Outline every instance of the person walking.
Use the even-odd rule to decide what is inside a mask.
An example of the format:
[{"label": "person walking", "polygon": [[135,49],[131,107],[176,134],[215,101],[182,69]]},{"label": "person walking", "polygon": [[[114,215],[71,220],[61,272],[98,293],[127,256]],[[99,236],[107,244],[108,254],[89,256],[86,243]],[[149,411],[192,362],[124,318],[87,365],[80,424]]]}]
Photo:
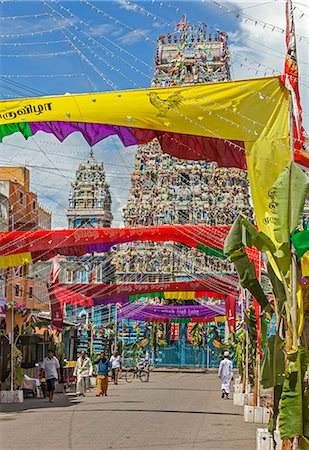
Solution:
[{"label": "person walking", "polygon": [[118,385],[119,371],[121,370],[121,366],[122,360],[120,356],[116,350],[111,357],[110,362],[112,366],[112,378],[115,385]]},{"label": "person walking", "polygon": [[93,362],[93,364],[98,364],[97,380],[97,384],[98,392],[96,396],[100,397],[101,396],[107,396],[108,382],[108,374],[111,368],[111,364],[108,358],[106,358],[105,353],[105,352],[100,353],[100,357]]},{"label": "person walking", "polygon": [[85,351],[81,351],[80,356],[77,360],[77,361],[73,374],[76,378],[77,379],[76,394],[78,396],[80,395],[85,396],[87,385],[88,387],[88,382],[89,378],[92,374],[93,369],[92,364],[90,359],[87,355]]},{"label": "person walking", "polygon": [[218,375],[221,379],[221,385],[222,393],[221,397],[224,398],[229,399],[230,387],[231,381],[233,378],[233,372],[232,363],[229,359],[229,352],[225,351],[223,357],[224,355],[224,359],[222,360],[221,361],[219,366]]},{"label": "person walking", "polygon": [[44,377],[46,380],[47,388],[49,395],[49,401],[53,403],[53,398],[54,394],[56,381],[60,378],[60,366],[59,361],[54,355],[54,350],[48,350],[48,356],[44,359],[41,367],[40,378]]}]

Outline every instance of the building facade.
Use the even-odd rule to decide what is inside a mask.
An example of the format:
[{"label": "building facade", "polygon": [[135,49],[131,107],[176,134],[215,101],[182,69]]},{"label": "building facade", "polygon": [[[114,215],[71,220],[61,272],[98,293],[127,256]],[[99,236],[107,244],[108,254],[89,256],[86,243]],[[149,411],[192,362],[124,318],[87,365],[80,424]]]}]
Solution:
[{"label": "building facade", "polygon": [[[1,215],[5,217],[4,227],[10,231],[25,231],[51,228],[51,213],[38,203],[37,194],[31,191],[30,186],[30,171],[24,167],[1,166],[0,169],[0,194],[4,198],[2,205]],[[49,299],[45,283],[41,280],[39,276],[33,277],[31,273],[33,270],[32,266],[25,265],[17,269],[5,270],[5,279],[6,282],[5,295],[7,302],[14,301],[20,304],[24,304],[28,308],[32,310],[45,310],[49,308]],[[40,223],[40,211],[44,211],[44,223]],[[39,273],[39,262],[33,266],[36,266],[37,273]]]},{"label": "building facade", "polygon": [[[26,231],[44,229],[50,229],[52,216],[50,212],[38,203],[37,194],[31,191],[30,184],[30,171],[24,167],[9,167],[0,167],[0,231]],[[0,271],[0,304],[14,302],[37,314],[49,310],[49,297],[42,269],[42,263],[37,263],[33,265],[25,265]],[[0,317],[1,328],[5,334],[1,343],[0,362],[1,369],[0,374],[2,381],[6,378],[6,363],[10,348],[7,336],[11,334],[12,308]],[[17,346],[32,349],[23,355],[23,363],[30,366],[38,361],[34,355],[42,342],[42,338],[35,333],[20,337]],[[19,313],[14,311],[14,332],[16,336],[24,326],[24,317]]]}]

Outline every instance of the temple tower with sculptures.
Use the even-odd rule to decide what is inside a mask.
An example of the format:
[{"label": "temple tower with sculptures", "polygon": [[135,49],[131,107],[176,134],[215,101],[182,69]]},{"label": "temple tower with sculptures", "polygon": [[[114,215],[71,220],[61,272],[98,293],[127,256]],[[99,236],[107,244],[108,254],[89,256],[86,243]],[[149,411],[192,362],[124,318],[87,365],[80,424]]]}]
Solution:
[{"label": "temple tower with sculptures", "polygon": [[[150,143],[138,146],[127,206],[123,211],[124,224],[128,227],[173,224],[192,224],[221,225],[232,224],[240,212],[252,218],[252,209],[248,199],[248,184],[246,172],[238,169],[230,169],[218,168],[215,162],[189,161],[180,160],[162,153],[159,142],[155,139]],[[155,67],[151,87],[157,88],[223,81],[230,80],[228,37],[226,33],[217,30],[210,32],[204,23],[197,26],[188,26],[183,18],[174,33],[159,36],[155,57]],[[232,265],[227,261],[208,256],[199,250],[186,247],[180,244],[168,242],[159,244],[149,243],[135,243],[119,246],[114,256],[115,274],[118,282],[150,282],[187,280],[201,278],[207,273],[221,274],[234,272]],[[173,359],[179,365],[188,365],[188,361],[183,360],[178,346],[177,354],[171,357],[168,351],[163,349],[160,359],[163,365],[169,365]],[[164,325],[162,332],[171,348],[180,345],[171,340],[172,332]],[[182,323],[179,337],[185,344],[190,338],[186,325]],[[130,330],[130,322],[124,327],[134,336],[134,327]],[[125,330],[124,341],[129,333]],[[152,297],[145,301],[154,302]],[[193,352],[186,352],[192,358]]]},{"label": "temple tower with sculptures", "polygon": [[[249,216],[253,213],[248,200],[248,185],[246,173],[238,169],[219,169],[214,162],[190,161],[179,160],[161,152],[159,143],[156,139],[149,143],[138,147],[127,206],[123,211],[124,224],[129,227],[171,224],[200,224],[217,225],[232,224],[240,211]],[[159,36],[156,48],[154,77],[151,83],[152,87],[165,87],[230,80],[228,40],[227,34],[219,31],[209,32],[205,24],[194,26],[187,26],[184,19],[178,25],[178,30],[172,34]],[[131,244],[121,247],[114,260],[118,281],[140,280],[145,281],[160,281],[189,278],[196,274],[208,271],[231,271],[230,265],[207,256],[194,249],[187,249],[180,245],[172,244],[152,244]]]}]

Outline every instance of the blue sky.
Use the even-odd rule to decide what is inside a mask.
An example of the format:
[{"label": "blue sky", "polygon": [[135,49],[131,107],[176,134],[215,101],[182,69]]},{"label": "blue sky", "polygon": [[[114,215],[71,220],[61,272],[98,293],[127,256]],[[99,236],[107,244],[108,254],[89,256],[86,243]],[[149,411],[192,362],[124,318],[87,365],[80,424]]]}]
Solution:
[{"label": "blue sky", "polygon": [[[185,12],[189,25],[204,21],[210,30],[218,28],[229,33],[233,78],[247,78],[275,74],[282,70],[285,50],[284,34],[277,28],[272,31],[272,25],[285,28],[284,2],[279,0],[267,1],[173,1],[166,0],[138,1],[119,0],[110,1],[50,1],[5,1],[0,3],[1,66],[0,93],[2,99],[57,94],[148,87],[153,71],[157,35],[170,33]],[[27,164],[31,169],[33,190],[37,191],[41,202],[54,212],[53,226],[60,227],[66,226],[65,212],[67,207],[70,184],[78,165],[86,156],[90,149],[78,134],[70,136],[62,145],[51,136],[40,133],[27,141],[19,136],[12,136],[4,141],[0,158],[0,164]],[[135,148],[123,149],[119,141],[114,137],[96,145],[94,150],[97,158],[104,161],[113,197],[114,226],[121,226],[121,210],[126,202],[134,160]],[[309,130],[308,71],[309,36],[305,26],[309,16],[309,6],[303,1],[294,2],[297,33],[304,38],[297,42],[301,79],[301,89],[305,127]],[[270,24],[264,27],[262,21]]]}]

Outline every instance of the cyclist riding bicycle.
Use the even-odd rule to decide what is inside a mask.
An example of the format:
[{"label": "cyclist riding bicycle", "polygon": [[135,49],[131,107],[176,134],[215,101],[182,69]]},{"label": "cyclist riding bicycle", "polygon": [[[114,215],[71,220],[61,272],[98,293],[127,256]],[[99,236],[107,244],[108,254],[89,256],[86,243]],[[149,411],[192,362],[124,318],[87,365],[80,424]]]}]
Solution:
[{"label": "cyclist riding bicycle", "polygon": [[138,369],[149,370],[150,363],[150,359],[149,352],[145,349],[144,349],[140,360],[138,361],[137,366]]}]

